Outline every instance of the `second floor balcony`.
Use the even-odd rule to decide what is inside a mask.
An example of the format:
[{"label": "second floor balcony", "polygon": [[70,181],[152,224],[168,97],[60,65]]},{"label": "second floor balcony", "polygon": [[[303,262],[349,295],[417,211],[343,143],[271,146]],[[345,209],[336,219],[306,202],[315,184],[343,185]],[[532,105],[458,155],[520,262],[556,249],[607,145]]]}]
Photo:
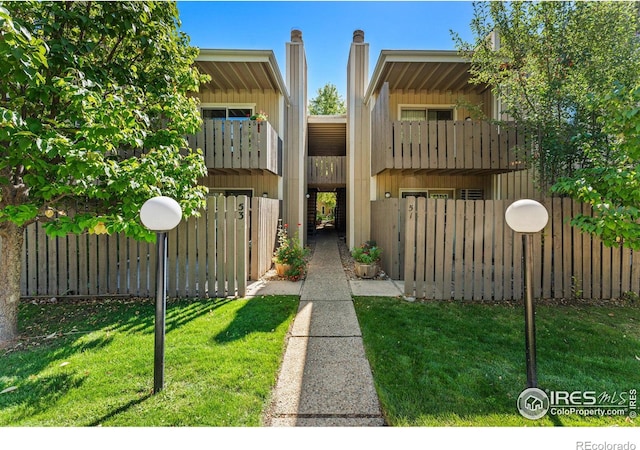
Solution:
[{"label": "second floor balcony", "polygon": [[265,171],[282,176],[282,141],[271,125],[267,121],[235,120],[216,120],[208,119],[204,121],[201,131],[195,135],[188,136],[189,145],[193,148],[202,148],[205,162],[210,174],[238,174],[261,173]]},{"label": "second floor balcony", "polygon": [[484,174],[501,173],[525,169],[525,162],[529,155],[531,143],[523,129],[512,122],[498,125],[485,121],[473,121],[432,120],[428,121],[385,121],[373,124],[372,161],[372,174],[377,174],[387,170],[404,170],[458,174]]},{"label": "second floor balcony", "polygon": [[347,177],[346,168],[346,156],[309,156],[307,162],[307,182],[310,187],[317,187],[332,188],[345,186]]}]

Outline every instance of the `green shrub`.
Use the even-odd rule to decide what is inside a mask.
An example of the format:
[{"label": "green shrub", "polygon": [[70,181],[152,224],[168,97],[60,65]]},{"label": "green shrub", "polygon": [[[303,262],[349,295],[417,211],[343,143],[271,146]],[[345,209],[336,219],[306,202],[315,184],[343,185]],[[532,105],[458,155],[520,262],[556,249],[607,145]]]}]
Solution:
[{"label": "green shrub", "polygon": [[364,264],[372,264],[380,260],[382,252],[382,249],[378,247],[375,241],[367,241],[359,247],[355,248],[351,251],[351,255],[356,262]]}]

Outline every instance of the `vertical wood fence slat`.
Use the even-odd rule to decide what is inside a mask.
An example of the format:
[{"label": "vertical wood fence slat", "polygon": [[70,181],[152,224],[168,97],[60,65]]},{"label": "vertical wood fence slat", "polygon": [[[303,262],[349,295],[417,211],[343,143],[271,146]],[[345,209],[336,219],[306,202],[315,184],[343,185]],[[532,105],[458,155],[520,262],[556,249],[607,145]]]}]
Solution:
[{"label": "vertical wood fence slat", "polygon": [[207,297],[215,297],[216,293],[216,284],[217,262],[216,253],[217,245],[217,235],[218,231],[216,221],[216,196],[210,196],[207,200],[207,209],[205,213],[207,220],[207,235],[208,233],[207,247]]},{"label": "vertical wood fence slat", "polygon": [[233,264],[229,264],[230,261],[234,261],[234,256],[236,255],[235,238],[235,225],[236,197],[226,197],[226,206],[225,217],[226,223],[225,227],[226,231],[225,252],[226,256],[225,273],[227,284],[225,295],[229,295],[230,292],[235,292],[236,287],[235,283],[234,270]]},{"label": "vertical wood fence slat", "polygon": [[443,295],[445,298],[449,298],[453,297],[453,283],[452,279],[453,273],[453,266],[454,262],[451,256],[454,254],[456,218],[455,211],[455,200],[445,200],[446,216],[444,223],[445,242],[444,246],[443,263]]},{"label": "vertical wood fence slat", "polygon": [[473,300],[473,285],[474,281],[473,276],[473,271],[474,267],[473,260],[474,240],[475,234],[474,230],[475,224],[475,202],[471,201],[465,201],[465,215],[464,219],[465,229],[463,236],[465,236],[464,243],[465,248],[464,253],[464,300]]},{"label": "vertical wood fence slat", "polygon": [[563,298],[571,298],[573,294],[573,274],[572,259],[573,237],[572,228],[567,218],[571,217],[572,211],[572,200],[568,198],[562,198],[562,209],[561,213],[562,217],[562,226],[563,242],[561,255],[563,260]]},{"label": "vertical wood fence slat", "polygon": [[458,299],[462,298],[464,290],[464,228],[465,200],[455,200],[455,250],[454,257],[455,261],[454,280],[454,298]]},{"label": "vertical wood fence slat", "polygon": [[493,280],[494,262],[493,254],[494,244],[493,240],[494,232],[494,202],[486,202],[485,205],[484,228],[483,232],[484,236],[483,261],[483,283],[484,281],[482,298],[486,300],[492,300],[494,296],[493,289],[494,282]]},{"label": "vertical wood fence slat", "polygon": [[[584,257],[582,274],[583,286],[583,296],[586,298],[592,298],[592,266],[593,262],[592,247],[592,239],[586,237],[583,241],[583,253]],[[584,204],[582,206],[582,214],[588,215],[592,212],[588,205]]]},{"label": "vertical wood fence slat", "polygon": [[478,300],[482,300],[483,295],[482,290],[483,257],[483,245],[484,229],[483,225],[484,219],[484,202],[476,202],[475,205],[476,209],[474,229],[474,248],[473,267],[474,277],[473,288],[474,290],[473,299]]},{"label": "vertical wood fence slat", "polygon": [[[416,226],[416,234],[421,237],[424,237],[426,244],[426,250],[424,256],[425,266],[421,268],[417,266],[416,271],[424,271],[425,287],[425,292],[424,296],[428,298],[434,298],[435,266],[435,231],[435,208],[431,208],[427,211],[427,199],[423,197],[417,198],[418,208],[418,215],[415,217],[419,220],[426,216],[426,227],[421,227],[422,223],[418,222]],[[427,236],[432,237],[427,240]]]},{"label": "vertical wood fence slat", "polygon": [[207,254],[207,219],[204,213],[196,219],[197,233],[197,296],[204,299],[207,295],[206,289],[207,275],[207,262],[206,258]]},{"label": "vertical wood fence slat", "polygon": [[225,202],[223,197],[216,199],[216,211],[215,215],[216,227],[216,268],[215,287],[216,297],[224,297],[226,290],[226,281],[225,276],[226,272],[225,267],[225,260],[226,224],[224,212]]},{"label": "vertical wood fence slat", "polygon": [[[494,296],[496,300],[504,300],[504,283],[500,281],[504,279],[504,256],[503,252],[504,244],[504,231],[503,227],[504,221],[497,216],[496,215],[494,225],[494,247],[493,251],[494,265],[493,279],[494,287]],[[498,214],[502,211],[505,211],[504,200],[498,200],[494,202],[494,214]]]},{"label": "vertical wood fence slat", "polygon": [[[235,224],[236,228],[235,233],[236,238],[235,240],[236,250],[235,254],[236,260],[235,274],[237,283],[237,295],[241,297],[245,296],[247,283],[248,251],[247,241],[248,239],[247,215],[249,214],[250,210],[248,203],[248,198],[244,196],[237,197],[237,213],[235,219]],[[229,293],[231,296],[235,293]]]},{"label": "vertical wood fence slat", "polygon": [[[415,217],[417,213],[417,203],[415,197],[411,196],[406,199],[406,223],[405,236],[407,239],[405,260],[404,263],[405,287],[405,294],[410,297],[416,295],[415,290],[422,277],[417,277],[415,272],[417,265],[416,258],[423,254],[422,249],[418,249],[414,243],[416,240],[415,230],[416,222]],[[423,287],[420,284],[420,289]],[[384,255],[384,247],[380,246],[383,248]]]}]

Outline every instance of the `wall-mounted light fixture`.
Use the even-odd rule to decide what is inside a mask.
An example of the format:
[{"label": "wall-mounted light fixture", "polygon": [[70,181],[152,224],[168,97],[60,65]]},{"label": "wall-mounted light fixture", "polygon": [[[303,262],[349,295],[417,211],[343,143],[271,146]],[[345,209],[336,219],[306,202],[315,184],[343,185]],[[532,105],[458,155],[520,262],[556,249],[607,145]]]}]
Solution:
[{"label": "wall-mounted light fixture", "polygon": [[385,198],[389,198],[391,197],[391,193],[389,192],[385,192]]},{"label": "wall-mounted light fixture", "polygon": [[262,195],[263,198],[267,198],[268,197],[268,193],[266,192],[265,191]]},{"label": "wall-mounted light fixture", "polygon": [[310,194],[308,192],[306,195],[307,200],[308,199],[310,198]]}]

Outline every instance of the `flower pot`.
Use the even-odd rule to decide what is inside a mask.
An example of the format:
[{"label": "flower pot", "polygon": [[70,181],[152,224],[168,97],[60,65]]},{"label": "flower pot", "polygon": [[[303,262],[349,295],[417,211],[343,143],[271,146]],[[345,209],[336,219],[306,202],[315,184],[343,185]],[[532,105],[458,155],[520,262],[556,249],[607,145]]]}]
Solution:
[{"label": "flower pot", "polygon": [[286,272],[291,269],[291,265],[287,264],[275,263],[276,271],[278,276],[282,277],[286,277]]},{"label": "flower pot", "polygon": [[355,272],[358,277],[366,279],[374,278],[377,274],[379,269],[377,263],[369,264],[365,264],[356,262],[354,268],[355,266]]}]

